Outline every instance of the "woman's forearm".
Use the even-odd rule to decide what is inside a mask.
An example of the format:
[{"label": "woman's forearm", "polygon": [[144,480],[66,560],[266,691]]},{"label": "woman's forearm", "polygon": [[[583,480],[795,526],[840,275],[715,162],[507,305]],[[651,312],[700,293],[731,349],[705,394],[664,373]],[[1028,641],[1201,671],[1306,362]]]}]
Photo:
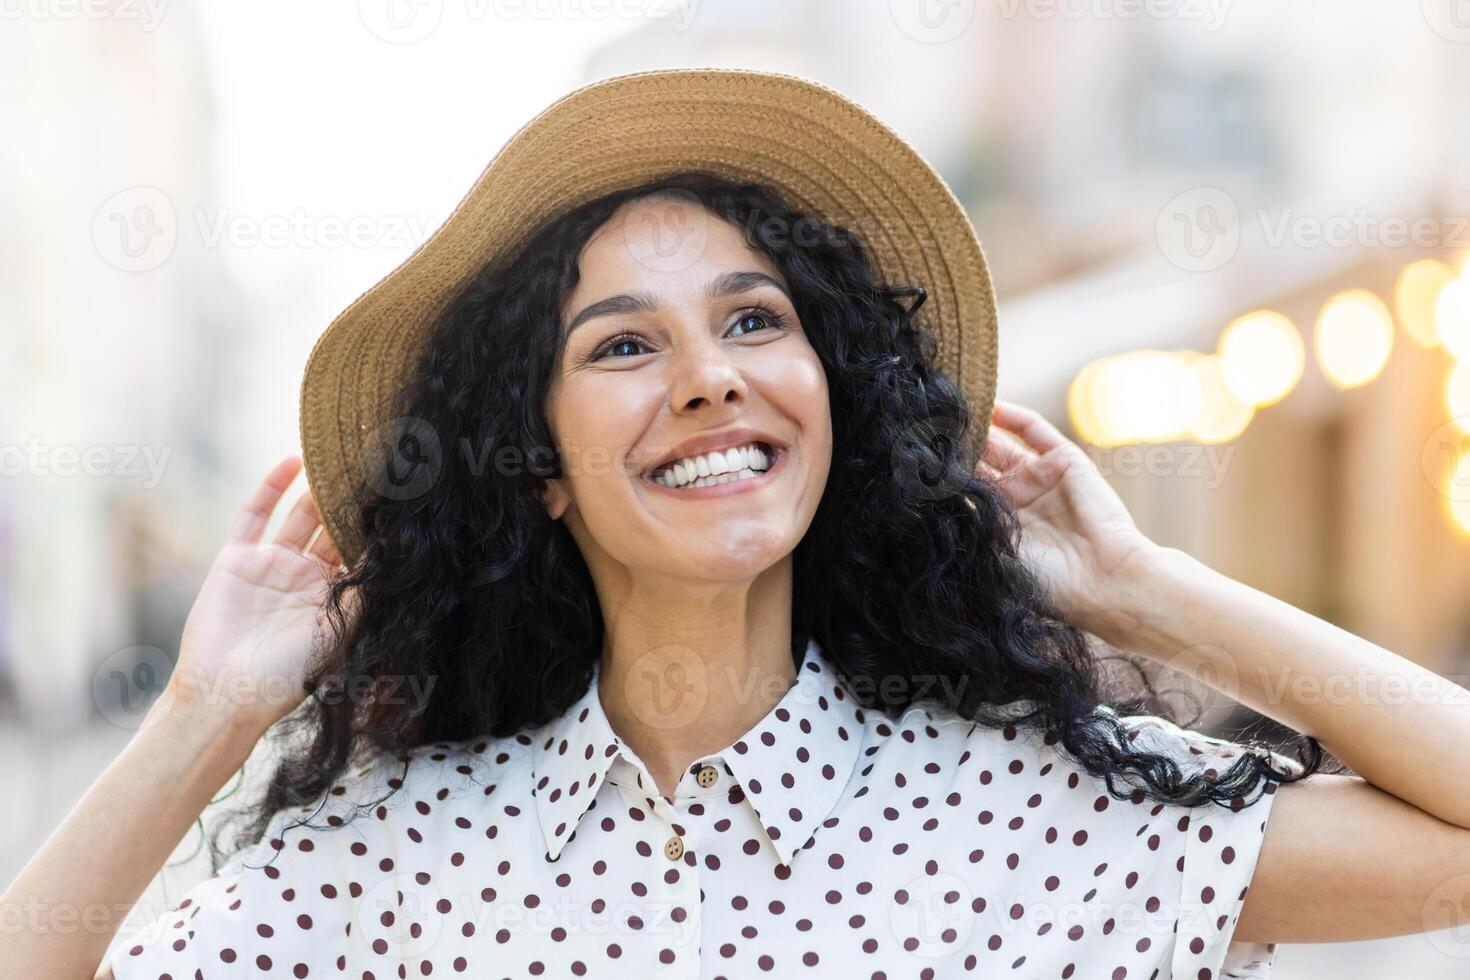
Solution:
[{"label": "woman's forearm", "polygon": [[1109,588],[1110,610],[1101,617],[1100,637],[1114,646],[1183,669],[1257,711],[1321,741],[1326,748],[1371,784],[1440,819],[1470,830],[1470,757],[1464,750],[1470,743],[1470,691],[1404,658],[1276,598],[1227,577],[1177,549],[1159,547]]},{"label": "woman's forearm", "polygon": [[156,704],[144,724],[0,897],[0,959],[8,976],[92,979],[119,924],[204,807],[247,758],[260,733],[239,730],[216,712],[212,717],[164,699]]}]

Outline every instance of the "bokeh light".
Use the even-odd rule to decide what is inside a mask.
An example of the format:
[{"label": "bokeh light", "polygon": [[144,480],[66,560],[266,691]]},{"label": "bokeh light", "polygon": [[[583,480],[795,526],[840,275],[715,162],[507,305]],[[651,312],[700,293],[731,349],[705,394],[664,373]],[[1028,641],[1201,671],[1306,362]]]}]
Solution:
[{"label": "bokeh light", "polygon": [[1450,265],[1435,259],[1413,262],[1402,270],[1395,290],[1395,303],[1400,323],[1413,340],[1426,347],[1437,347],[1441,342],[1435,326],[1435,307],[1441,292],[1457,275]]},{"label": "bokeh light", "polygon": [[1436,305],[1435,320],[1437,333],[1441,342],[1455,357],[1462,359],[1470,357],[1470,274],[1463,274],[1441,290]]},{"label": "bokeh light", "polygon": [[1450,486],[1445,493],[1447,504],[1450,514],[1458,529],[1466,533],[1470,533],[1470,493],[1464,492],[1464,488],[1470,487],[1470,451],[1461,455],[1449,475]]},{"label": "bokeh light", "polygon": [[1446,383],[1445,398],[1446,407],[1452,419],[1458,423],[1463,430],[1470,431],[1470,361],[1457,361],[1449,372]]},{"label": "bokeh light", "polygon": [[1192,437],[1203,443],[1216,443],[1227,442],[1239,436],[1249,424],[1254,415],[1254,408],[1234,395],[1225,381],[1221,360],[1216,354],[1198,358],[1191,366],[1199,385],[1201,393],[1200,409],[1191,428]]},{"label": "bokeh light", "polygon": [[1368,290],[1354,289],[1336,295],[1325,304],[1316,324],[1315,349],[1319,363],[1329,380],[1343,389],[1359,386],[1375,379],[1387,363],[1393,345],[1393,320],[1385,304]]},{"label": "bokeh light", "polygon": [[1222,376],[1230,392],[1241,402],[1257,407],[1273,404],[1286,396],[1301,378],[1305,365],[1304,343],[1295,325],[1289,318],[1275,311],[1262,310],[1249,313],[1231,322],[1223,331],[1218,347]]}]

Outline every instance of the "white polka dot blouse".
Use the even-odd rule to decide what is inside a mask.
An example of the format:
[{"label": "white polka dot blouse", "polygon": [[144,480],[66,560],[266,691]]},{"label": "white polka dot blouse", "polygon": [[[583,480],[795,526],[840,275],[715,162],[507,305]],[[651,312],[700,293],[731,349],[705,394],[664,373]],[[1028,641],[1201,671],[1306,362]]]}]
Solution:
[{"label": "white polka dot blouse", "polygon": [[[608,723],[594,680],[576,705],[543,727],[510,737],[424,745],[391,762],[361,767],[311,806],[282,810],[259,842],[241,851],[170,910],[114,946],[109,958],[117,980],[258,977],[422,978],[447,977],[745,978],[750,977],[1202,980],[1269,976],[1276,945],[1233,941],[1232,935],[1258,856],[1275,793],[1261,793],[1250,805],[1179,807],[1150,802],[1137,789],[1122,802],[1033,731],[987,729],[922,699],[896,717],[860,707],[815,641],[806,650],[794,687],[743,738],[690,764],[670,801]],[[1130,731],[1172,748],[1186,767],[1220,768],[1243,747],[1180,728],[1156,716],[1129,716]]]}]

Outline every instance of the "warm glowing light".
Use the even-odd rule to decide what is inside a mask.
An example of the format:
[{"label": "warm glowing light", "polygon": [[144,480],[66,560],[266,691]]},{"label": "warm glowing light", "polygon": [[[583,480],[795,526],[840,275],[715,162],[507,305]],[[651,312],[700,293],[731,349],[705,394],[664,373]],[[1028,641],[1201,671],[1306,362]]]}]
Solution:
[{"label": "warm glowing light", "polygon": [[1218,347],[1222,375],[1229,390],[1239,401],[1257,407],[1271,404],[1285,397],[1299,381],[1305,367],[1305,350],[1300,334],[1292,321],[1280,313],[1263,310],[1247,314],[1230,323],[1223,332]]},{"label": "warm glowing light", "polygon": [[1456,357],[1462,359],[1470,358],[1470,273],[1466,273],[1444,287],[1437,300],[1435,311],[1436,331],[1441,342]]},{"label": "warm glowing light", "polygon": [[1470,433],[1470,361],[1457,361],[1449,373],[1446,385],[1445,400],[1446,406],[1451,417],[1461,428]]},{"label": "warm glowing light", "polygon": [[1441,290],[1456,278],[1455,271],[1447,264],[1438,260],[1430,259],[1411,263],[1402,270],[1396,287],[1395,302],[1399,320],[1411,338],[1425,347],[1439,346],[1440,340],[1435,325],[1435,309]]},{"label": "warm glowing light", "polygon": [[1190,426],[1199,413],[1201,392],[1188,357],[1167,351],[1141,350],[1106,359],[1094,384],[1094,403],[1107,444],[1166,441],[1187,437]]},{"label": "warm glowing light", "polygon": [[1359,386],[1376,378],[1385,366],[1392,348],[1393,336],[1392,318],[1385,304],[1374,293],[1355,288],[1336,295],[1325,304],[1317,322],[1315,336],[1316,353],[1323,371],[1333,383],[1344,389]]},{"label": "warm glowing light", "polygon": [[1449,477],[1450,485],[1446,493],[1447,503],[1451,517],[1462,531],[1470,534],[1470,493],[1464,492],[1464,488],[1470,488],[1470,451],[1460,456]]},{"label": "warm glowing light", "polygon": [[1211,355],[1195,360],[1191,367],[1198,381],[1201,392],[1200,410],[1191,428],[1191,436],[1201,443],[1223,443],[1238,437],[1246,429],[1254,414],[1254,408],[1236,397],[1225,382],[1221,359],[1217,356]]},{"label": "warm glowing light", "polygon": [[1108,445],[1107,436],[1096,408],[1095,392],[1097,379],[1106,360],[1097,360],[1085,365],[1078,373],[1069,387],[1068,394],[1068,412],[1073,428],[1083,440],[1098,446]]}]

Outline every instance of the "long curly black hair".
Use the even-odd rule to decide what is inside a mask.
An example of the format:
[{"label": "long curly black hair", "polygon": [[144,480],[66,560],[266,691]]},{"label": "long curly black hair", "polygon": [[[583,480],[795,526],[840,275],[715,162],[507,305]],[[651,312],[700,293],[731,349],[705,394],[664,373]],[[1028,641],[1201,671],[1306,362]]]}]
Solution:
[{"label": "long curly black hair", "polygon": [[[829,479],[812,524],[793,554],[792,664],[814,637],[869,708],[896,713],[907,704],[882,700],[893,692],[935,691],[943,706],[986,727],[1010,724],[1039,731],[1118,797],[1193,806],[1209,801],[1238,808],[1264,783],[1293,781],[1319,770],[1325,752],[1307,735],[1300,770],[1274,765],[1268,752],[1245,751],[1225,772],[1186,774],[1173,755],[1143,750],[1116,715],[1171,714],[1152,689],[1119,692],[1084,633],[1062,621],[1018,553],[1018,519],[1000,489],[974,470],[981,451],[962,390],[934,366],[936,343],[919,318],[923,283],[878,283],[858,236],[790,208],[773,188],[688,172],[600,197],[548,222],[508,266],[483,269],[437,321],[396,403],[414,451],[399,454],[399,487],[425,478],[412,494],[364,486],[349,510],[366,543],[361,558],[334,578],[326,605],[330,623],[305,703],[277,728],[300,741],[284,753],[234,846],[259,838],[279,810],[319,800],[361,756],[389,761],[424,743],[510,735],[553,718],[586,691],[602,646],[604,624],[587,567],[565,524],[549,518],[536,493],[561,471],[542,406],[561,347],[560,302],[579,279],[578,256],[591,235],[624,203],[652,194],[691,196],[733,226],[785,276],[804,331],[826,370],[834,433]],[[940,685],[878,683],[894,677],[947,679]],[[355,621],[345,611],[349,589],[361,599]],[[496,453],[506,453],[526,466],[495,466]]]}]

